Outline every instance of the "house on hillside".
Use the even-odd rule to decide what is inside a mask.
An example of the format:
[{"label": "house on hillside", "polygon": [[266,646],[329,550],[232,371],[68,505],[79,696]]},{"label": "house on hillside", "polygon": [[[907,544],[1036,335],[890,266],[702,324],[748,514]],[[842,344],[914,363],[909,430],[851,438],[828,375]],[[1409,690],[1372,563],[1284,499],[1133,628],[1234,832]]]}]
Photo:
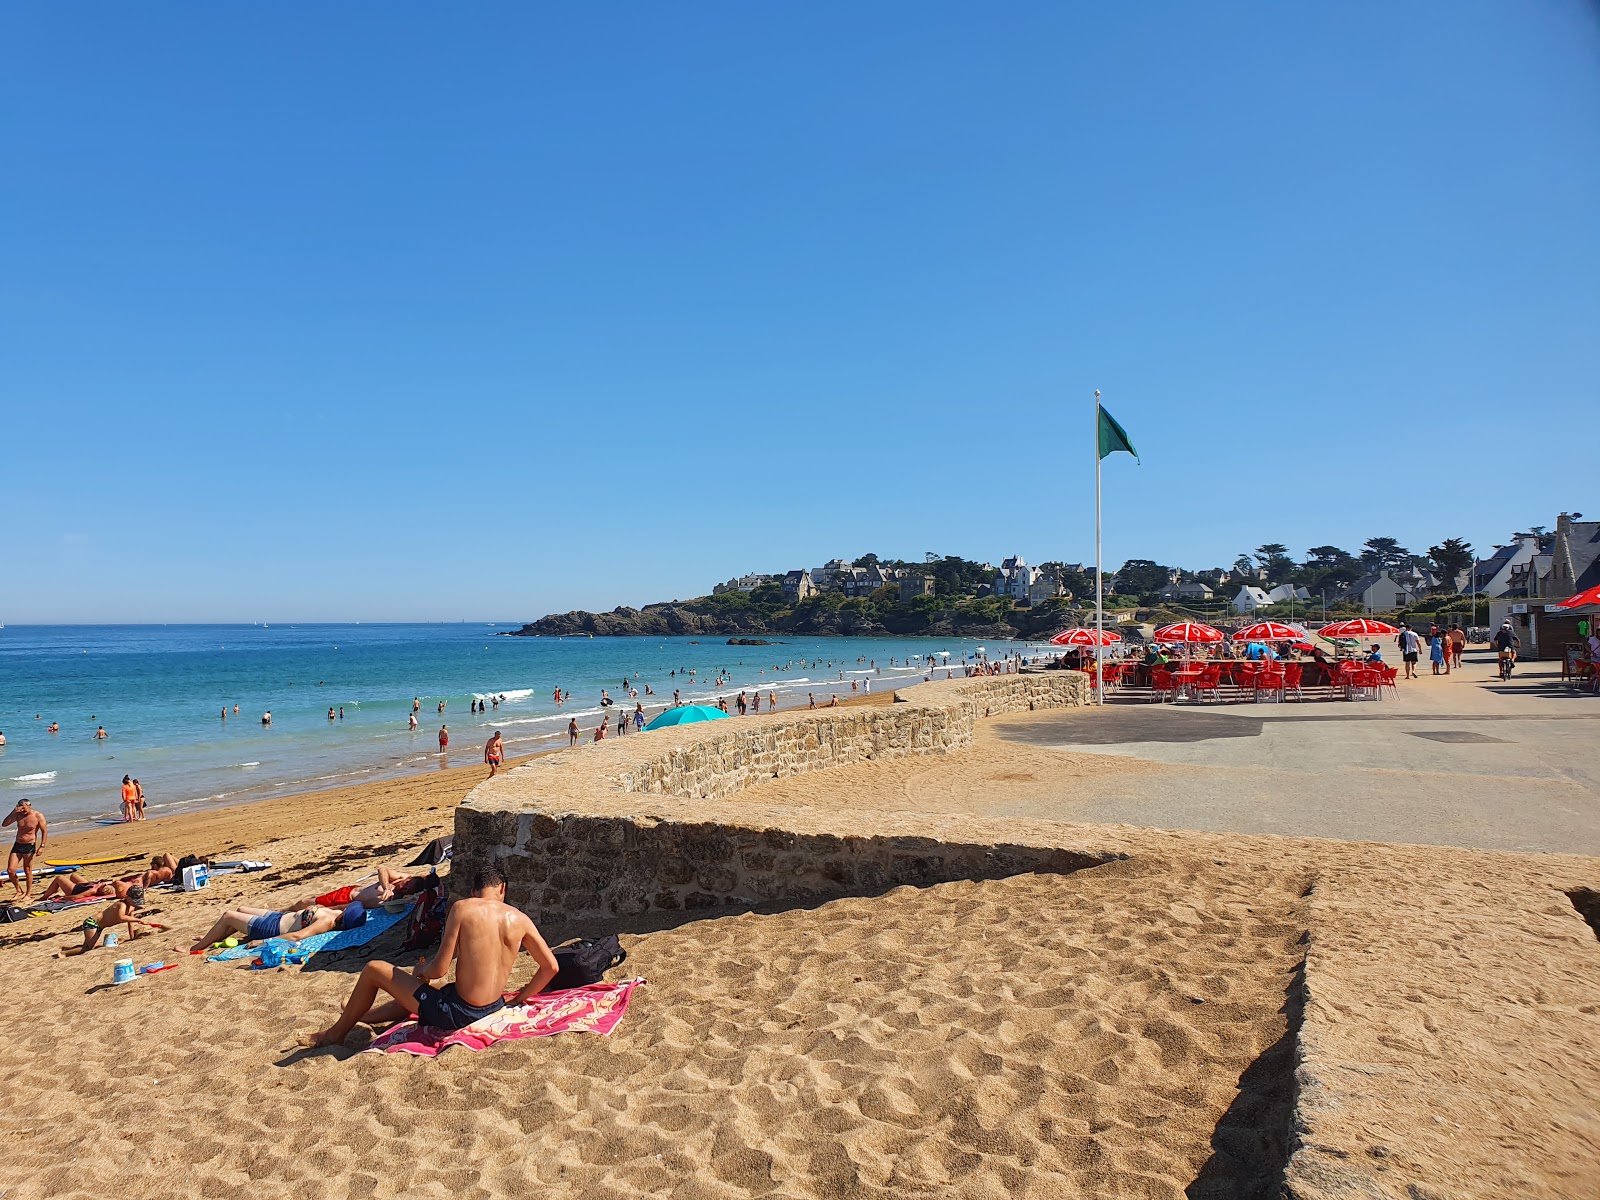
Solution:
[{"label": "house on hillside", "polygon": [[789,570],[783,578],[782,585],[785,602],[791,606],[804,600],[816,593],[817,589],[814,585],[809,571],[803,569]]},{"label": "house on hillside", "polygon": [[1310,597],[1309,590],[1302,586],[1297,586],[1286,584],[1281,584],[1274,587],[1267,592],[1268,600],[1274,603],[1285,602],[1292,600],[1301,601],[1309,601]]},{"label": "house on hillside", "polygon": [[1245,584],[1240,588],[1230,605],[1236,613],[1250,613],[1269,606],[1272,602],[1267,593],[1257,585]]},{"label": "house on hillside", "polygon": [[1034,579],[1028,590],[1027,600],[1030,605],[1036,605],[1069,594],[1057,575],[1036,569]]},{"label": "house on hillside", "polygon": [[1005,558],[996,574],[993,585],[994,594],[1008,596],[1015,601],[1022,604],[1029,604],[1029,590],[1033,584],[1037,573],[1035,569],[1029,566],[1019,554]]},{"label": "house on hillside", "polygon": [[1199,580],[1185,582],[1175,581],[1161,591],[1160,598],[1165,601],[1210,600],[1214,595],[1212,588]]},{"label": "house on hillside", "polygon": [[900,578],[898,584],[900,602],[905,605],[921,595],[933,595],[935,590],[935,581],[928,575],[917,573],[907,573]]},{"label": "house on hillside", "polygon": [[853,562],[836,558],[819,567],[810,570],[811,581],[818,591],[838,590],[838,582],[840,574],[854,567]]}]

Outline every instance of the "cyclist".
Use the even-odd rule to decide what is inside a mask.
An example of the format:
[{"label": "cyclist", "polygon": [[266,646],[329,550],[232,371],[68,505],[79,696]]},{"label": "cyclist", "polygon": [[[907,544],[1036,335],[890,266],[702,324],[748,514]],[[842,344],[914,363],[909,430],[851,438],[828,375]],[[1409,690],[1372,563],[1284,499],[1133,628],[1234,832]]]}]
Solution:
[{"label": "cyclist", "polygon": [[1508,617],[1492,638],[1492,644],[1498,655],[1500,673],[1502,678],[1509,679],[1516,657],[1516,652],[1520,647],[1520,640],[1516,637],[1511,621]]}]

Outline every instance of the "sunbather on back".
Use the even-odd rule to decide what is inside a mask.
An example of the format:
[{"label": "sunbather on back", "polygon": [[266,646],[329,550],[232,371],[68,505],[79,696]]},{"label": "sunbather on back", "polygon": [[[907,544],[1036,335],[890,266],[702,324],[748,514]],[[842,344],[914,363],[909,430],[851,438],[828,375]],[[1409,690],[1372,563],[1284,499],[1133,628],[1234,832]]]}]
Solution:
[{"label": "sunbather on back", "polygon": [[[463,1028],[505,1007],[502,996],[520,950],[526,949],[537,964],[536,972],[511,1002],[521,1004],[544,987],[557,974],[557,960],[530,919],[519,910],[504,903],[505,881],[496,868],[484,867],[473,876],[473,895],[450,906],[436,956],[418,962],[411,973],[386,962],[372,961],[365,966],[338,1021],[331,1028],[296,1039],[305,1047],[340,1044],[359,1023],[389,1024],[415,1014],[424,1025],[449,1030]],[[455,981],[440,988],[432,985],[449,973],[453,960],[455,967]],[[374,1007],[380,992],[394,998]]]},{"label": "sunbather on back", "polygon": [[191,953],[198,953],[229,936],[244,936],[250,946],[279,936],[291,941],[301,941],[325,932],[354,928],[366,921],[365,908],[359,904],[351,904],[342,910],[329,907],[310,906],[297,910],[273,910],[256,907],[243,907],[225,912],[209,930],[189,947]]},{"label": "sunbather on back", "polygon": [[40,898],[41,902],[57,899],[64,900],[80,900],[99,897],[123,896],[132,885],[123,881],[96,882],[88,880],[78,871],[54,877]]},{"label": "sunbather on back", "polygon": [[314,906],[342,908],[352,903],[359,903],[368,909],[375,909],[390,900],[410,896],[426,887],[431,876],[415,876],[393,871],[387,867],[380,867],[377,881],[362,886],[350,885],[334,889],[328,892],[303,899],[285,907],[290,910]]}]

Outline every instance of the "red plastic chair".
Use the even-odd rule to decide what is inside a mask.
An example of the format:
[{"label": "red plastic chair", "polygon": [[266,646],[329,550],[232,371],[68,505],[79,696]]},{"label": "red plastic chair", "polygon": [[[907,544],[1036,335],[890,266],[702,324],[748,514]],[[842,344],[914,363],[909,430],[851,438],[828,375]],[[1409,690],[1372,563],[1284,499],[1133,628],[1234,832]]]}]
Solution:
[{"label": "red plastic chair", "polygon": [[1168,668],[1158,666],[1151,669],[1151,686],[1152,698],[1157,701],[1163,701],[1169,694],[1175,701],[1179,688],[1179,683]]},{"label": "red plastic chair", "polygon": [[1198,679],[1192,686],[1197,699],[1202,700],[1208,695],[1215,701],[1220,701],[1221,697],[1220,693],[1222,669],[1220,665],[1206,665]]},{"label": "red plastic chair", "polygon": [[1254,663],[1240,663],[1235,666],[1233,673],[1233,685],[1239,693],[1249,692],[1253,694],[1256,689],[1256,681],[1260,668]]},{"label": "red plastic chair", "polygon": [[1352,690],[1374,698],[1379,698],[1383,680],[1383,673],[1378,669],[1371,666],[1359,668],[1352,673],[1351,684]]},{"label": "red plastic chair", "polygon": [[1389,690],[1398,695],[1396,681],[1400,668],[1386,666],[1377,668],[1381,676],[1381,681],[1379,693],[1380,699],[1383,690]]},{"label": "red plastic chair", "polygon": [[1259,703],[1264,698],[1282,700],[1284,696],[1286,675],[1284,671],[1267,668],[1257,674],[1255,682],[1256,699]]},{"label": "red plastic chair", "polygon": [[1288,692],[1293,692],[1297,701],[1303,700],[1302,685],[1303,666],[1294,662],[1285,666],[1283,686],[1286,700]]}]

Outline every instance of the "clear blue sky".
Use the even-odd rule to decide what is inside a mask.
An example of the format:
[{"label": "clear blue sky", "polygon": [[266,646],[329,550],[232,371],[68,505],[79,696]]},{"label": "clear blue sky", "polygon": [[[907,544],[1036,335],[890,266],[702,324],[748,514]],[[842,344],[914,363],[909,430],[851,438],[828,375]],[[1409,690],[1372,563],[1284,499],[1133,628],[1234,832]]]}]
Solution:
[{"label": "clear blue sky", "polygon": [[1144,456],[1107,460],[1106,556],[1214,566],[1263,541],[1347,546],[1387,533],[1415,549],[1454,534],[1482,546],[1568,507],[1600,513],[1592,469],[1600,340],[1600,21],[1593,3],[1400,5],[736,4],[239,6],[10,3],[0,13],[0,443],[4,471],[0,621],[506,618],[699,594],[720,578],[859,554],[1092,559],[1092,392],[1097,386]]}]

